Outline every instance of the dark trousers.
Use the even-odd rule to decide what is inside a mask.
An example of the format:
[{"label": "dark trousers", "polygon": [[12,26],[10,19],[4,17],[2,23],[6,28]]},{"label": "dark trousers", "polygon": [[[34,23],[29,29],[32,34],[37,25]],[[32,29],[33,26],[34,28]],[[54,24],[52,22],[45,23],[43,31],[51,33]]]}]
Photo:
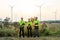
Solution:
[{"label": "dark trousers", "polygon": [[34,31],[34,37],[37,37],[35,36],[39,37],[40,35],[38,28],[38,26],[35,26]]},{"label": "dark trousers", "polygon": [[[24,38],[24,27],[20,27],[19,37],[23,36]],[[22,36],[21,34],[22,32]]]},{"label": "dark trousers", "polygon": [[29,27],[28,25],[27,30],[28,34],[27,32],[28,36],[29,38],[29,36],[32,37],[32,30],[31,26]]}]

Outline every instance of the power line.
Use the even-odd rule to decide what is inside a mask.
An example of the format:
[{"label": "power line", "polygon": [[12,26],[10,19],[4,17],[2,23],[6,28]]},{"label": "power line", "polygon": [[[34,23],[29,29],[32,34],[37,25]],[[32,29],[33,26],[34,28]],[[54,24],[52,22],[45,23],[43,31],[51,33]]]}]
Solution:
[{"label": "power line", "polygon": [[57,18],[57,9],[55,12],[55,22]]}]

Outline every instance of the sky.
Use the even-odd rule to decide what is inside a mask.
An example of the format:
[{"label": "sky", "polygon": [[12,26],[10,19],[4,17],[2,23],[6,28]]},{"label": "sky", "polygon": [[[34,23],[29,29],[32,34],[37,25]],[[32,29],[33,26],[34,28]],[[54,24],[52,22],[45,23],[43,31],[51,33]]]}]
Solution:
[{"label": "sky", "polygon": [[[41,20],[55,20],[55,13],[56,13],[56,20],[60,20],[60,0],[0,0],[0,18],[3,18],[4,19],[5,17],[10,17],[11,18],[11,6],[15,6],[13,7],[13,21],[19,21],[22,16],[26,22],[27,21],[29,17],[30,18],[31,17],[37,16],[40,21],[40,6],[42,5],[42,7],[41,7]],[[43,4],[43,5],[42,4]]]}]

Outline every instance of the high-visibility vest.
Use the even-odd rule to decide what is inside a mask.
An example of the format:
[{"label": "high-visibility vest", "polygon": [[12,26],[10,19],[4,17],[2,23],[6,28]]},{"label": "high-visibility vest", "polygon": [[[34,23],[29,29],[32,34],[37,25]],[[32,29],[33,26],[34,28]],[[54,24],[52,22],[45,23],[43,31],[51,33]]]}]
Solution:
[{"label": "high-visibility vest", "polygon": [[27,26],[32,26],[32,22],[30,21],[31,22],[27,22]]},{"label": "high-visibility vest", "polygon": [[19,23],[21,27],[23,24],[24,26],[25,22],[24,20],[20,20],[20,22]]},{"label": "high-visibility vest", "polygon": [[34,20],[34,25],[37,26],[39,25],[39,20]]}]

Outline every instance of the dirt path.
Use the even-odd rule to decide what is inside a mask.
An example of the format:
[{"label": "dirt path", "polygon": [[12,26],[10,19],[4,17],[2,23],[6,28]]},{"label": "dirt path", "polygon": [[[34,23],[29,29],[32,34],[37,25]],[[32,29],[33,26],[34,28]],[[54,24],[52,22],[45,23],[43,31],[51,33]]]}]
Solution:
[{"label": "dirt path", "polygon": [[22,38],[24,37],[19,38],[11,37],[0,37],[0,40],[60,40],[60,37],[38,37],[32,38],[34,37],[30,38],[32,37],[27,38],[27,37]]}]

